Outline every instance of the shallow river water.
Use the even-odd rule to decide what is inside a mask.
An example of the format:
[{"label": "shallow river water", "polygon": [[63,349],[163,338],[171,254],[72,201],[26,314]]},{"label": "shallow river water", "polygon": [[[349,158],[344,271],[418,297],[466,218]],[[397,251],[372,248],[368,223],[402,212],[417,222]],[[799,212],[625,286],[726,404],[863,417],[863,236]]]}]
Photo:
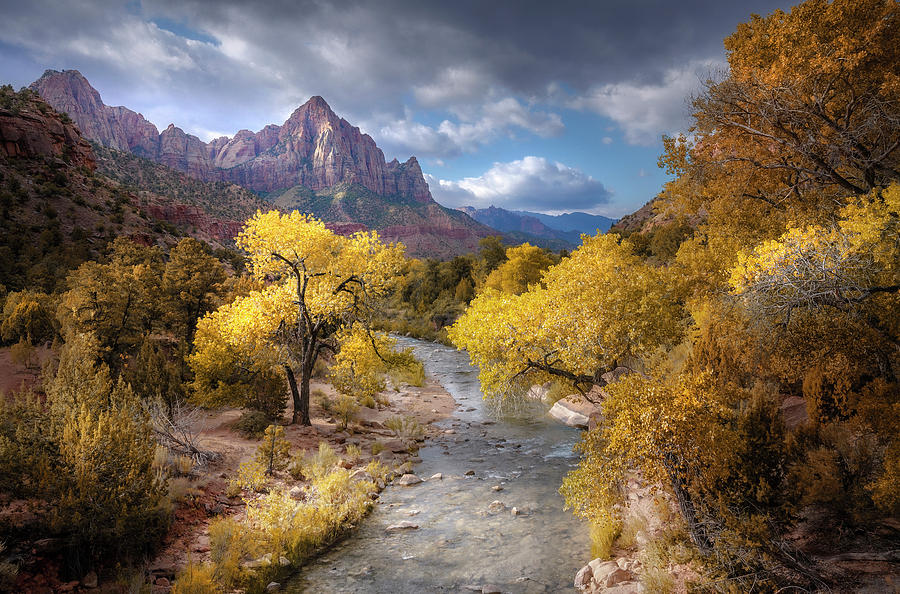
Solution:
[{"label": "shallow river water", "polygon": [[[427,374],[435,377],[460,405],[453,418],[443,422],[440,427],[457,431],[426,442],[419,453],[422,460],[413,471],[426,482],[411,487],[391,486],[384,490],[373,513],[341,544],[305,568],[284,587],[289,592],[406,593],[480,591],[484,585],[495,586],[499,591],[519,593],[574,592],[573,576],[589,559],[588,526],[563,509],[563,500],[557,491],[565,473],[578,462],[572,448],[580,432],[556,423],[540,413],[515,417],[494,416],[482,400],[476,369],[469,365],[467,355],[444,346],[401,338],[402,346],[413,346],[417,357],[424,362]],[[403,521],[415,522],[419,529],[386,534],[385,527]],[[443,480],[426,480],[435,473],[443,473]]]}]

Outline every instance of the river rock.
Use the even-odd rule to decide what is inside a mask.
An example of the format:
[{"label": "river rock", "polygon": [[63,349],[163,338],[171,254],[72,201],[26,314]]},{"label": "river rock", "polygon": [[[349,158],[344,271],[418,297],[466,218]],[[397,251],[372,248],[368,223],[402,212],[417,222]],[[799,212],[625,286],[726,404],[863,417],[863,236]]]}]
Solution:
[{"label": "river rock", "polygon": [[605,580],[602,585],[608,588],[633,579],[633,575],[631,572],[621,568],[618,568],[607,575]]},{"label": "river rock", "polygon": [[488,506],[488,511],[492,513],[498,513],[502,511],[506,508],[505,504],[498,500],[493,500]]},{"label": "river rock", "polygon": [[441,480],[444,478],[443,477],[442,473],[436,473],[432,475],[429,480]]},{"label": "river rock", "polygon": [[470,469],[465,472],[465,476],[473,476],[475,475],[475,471]]},{"label": "river rock", "polygon": [[605,561],[599,558],[591,561],[588,565],[591,571],[593,582],[602,587],[608,588],[633,579],[633,573],[620,567],[616,561]]},{"label": "river rock", "polygon": [[581,592],[588,592],[591,588],[593,573],[590,565],[584,565],[576,574],[574,580],[574,587]]},{"label": "river rock", "polygon": [[549,411],[550,416],[568,426],[583,429],[587,429],[589,424],[589,416],[575,410],[571,406],[565,399],[561,399],[554,404]]},{"label": "river rock", "polygon": [[272,561],[272,553],[265,553],[262,557],[243,563],[244,567],[249,568],[257,568],[270,565]]},{"label": "river rock", "polygon": [[270,582],[266,587],[266,592],[274,592],[278,591],[282,588],[281,587],[280,583],[276,582]]},{"label": "river rock", "polygon": [[502,590],[498,587],[490,584],[486,584],[482,586],[481,591],[482,594],[502,594]]},{"label": "river rock", "polygon": [[414,530],[419,528],[418,524],[408,521],[402,521],[395,524],[390,525],[385,528],[385,532],[389,533],[393,533],[408,530]]},{"label": "river rock", "polygon": [[503,490],[503,487],[500,485],[496,485],[492,486],[492,488],[493,491],[498,492]]},{"label": "river rock", "polygon": [[410,486],[418,484],[424,481],[414,474],[403,474],[399,480],[398,478],[397,484],[403,486]]}]

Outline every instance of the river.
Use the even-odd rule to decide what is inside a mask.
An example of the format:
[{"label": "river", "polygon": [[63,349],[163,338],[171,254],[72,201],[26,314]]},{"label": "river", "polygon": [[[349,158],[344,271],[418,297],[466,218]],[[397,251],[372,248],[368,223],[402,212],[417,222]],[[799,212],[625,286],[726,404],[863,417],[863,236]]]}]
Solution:
[{"label": "river", "polygon": [[[400,346],[411,346],[429,374],[437,379],[460,405],[452,419],[441,422],[441,428],[456,431],[428,441],[419,452],[422,461],[413,471],[426,482],[410,487],[390,486],[383,491],[374,512],[342,543],[306,567],[284,586],[287,592],[344,593],[408,593],[481,591],[486,584],[507,593],[573,592],[574,573],[590,559],[588,526],[563,509],[564,502],[557,490],[565,473],[578,462],[572,450],[580,432],[549,420],[541,411],[513,416],[498,414],[482,400],[476,369],[469,364],[467,355],[445,346],[402,338]],[[404,521],[416,523],[420,528],[387,534],[385,527]],[[442,473],[443,479],[426,480],[435,473]]]}]

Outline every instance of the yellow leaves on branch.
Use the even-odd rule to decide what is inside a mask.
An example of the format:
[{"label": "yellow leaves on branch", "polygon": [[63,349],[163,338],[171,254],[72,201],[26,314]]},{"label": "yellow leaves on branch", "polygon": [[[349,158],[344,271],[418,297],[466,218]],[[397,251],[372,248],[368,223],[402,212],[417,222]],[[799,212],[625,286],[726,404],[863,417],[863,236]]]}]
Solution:
[{"label": "yellow leaves on branch", "polygon": [[578,468],[565,477],[561,490],[568,506],[583,517],[594,520],[607,517],[618,497],[620,485],[628,471],[638,469],[650,484],[668,484],[673,471],[683,475],[692,475],[691,469],[703,469],[707,473],[713,474],[725,471],[737,447],[728,422],[735,418],[736,395],[719,387],[710,373],[683,375],[672,383],[665,383],[636,374],[631,374],[606,387],[608,397],[603,403],[604,424],[584,434],[577,448],[583,455]]},{"label": "yellow leaves on branch", "polygon": [[646,265],[633,253],[631,246],[613,234],[584,238],[583,244],[571,256],[544,273],[541,286],[535,285],[522,295],[512,295],[488,289],[475,299],[466,313],[449,330],[449,336],[457,347],[466,349],[479,368],[482,387],[488,395],[501,395],[551,378],[550,368],[574,375],[591,377],[625,359],[647,355],[662,345],[675,342],[681,334],[682,311],[666,281],[666,271]]},{"label": "yellow leaves on branch", "polygon": [[402,244],[384,244],[376,231],[354,233],[349,237],[340,236],[326,228],[325,224],[311,216],[294,211],[288,214],[272,211],[265,213],[259,212],[251,218],[237,239],[237,245],[249,253],[251,271],[259,280],[273,280],[287,283],[289,278],[306,280],[304,299],[311,314],[337,316],[355,305],[355,298],[361,295],[364,285],[366,298],[381,297],[392,288],[402,267],[404,249]]},{"label": "yellow leaves on branch", "polygon": [[752,250],[741,254],[731,274],[730,283],[733,293],[741,295],[770,315],[787,315],[796,307],[812,308],[823,305],[845,308],[860,302],[877,292],[897,292],[898,278],[898,262],[900,258],[900,242],[898,234],[900,210],[900,185],[895,184],[882,193],[874,192],[842,209],[842,218],[835,227],[810,226],[803,228],[791,227],[779,239],[761,243]]}]

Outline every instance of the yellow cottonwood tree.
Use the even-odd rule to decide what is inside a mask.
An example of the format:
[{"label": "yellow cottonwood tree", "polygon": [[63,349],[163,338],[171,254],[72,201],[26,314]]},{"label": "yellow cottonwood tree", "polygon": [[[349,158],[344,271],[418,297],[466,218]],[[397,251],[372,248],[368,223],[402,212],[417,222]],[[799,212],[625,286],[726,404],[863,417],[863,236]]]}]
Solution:
[{"label": "yellow cottonwood tree", "polygon": [[595,384],[602,385],[604,373],[655,351],[658,347],[677,342],[682,333],[681,319],[683,312],[676,295],[665,280],[666,270],[646,265],[634,254],[629,242],[621,242],[616,234],[585,237],[582,245],[567,258],[544,273],[542,283],[517,296],[489,289],[476,297],[465,314],[448,331],[450,338],[458,348],[467,350],[473,362],[479,366],[482,388],[488,395],[503,395],[552,379],[566,381],[584,394]]},{"label": "yellow cottonwood tree", "polygon": [[508,293],[520,294],[527,290],[530,285],[539,281],[543,271],[549,267],[553,262],[547,252],[541,248],[526,243],[506,249],[506,260],[489,274],[484,286]]},{"label": "yellow cottonwood tree", "polygon": [[368,323],[373,307],[393,290],[403,264],[403,245],[383,244],[376,232],[358,232],[349,237],[337,235],[315,218],[295,211],[287,215],[273,211],[266,213],[259,212],[249,220],[236,243],[248,253],[250,270],[257,279],[268,283],[260,290],[255,290],[205,317],[198,325],[197,347],[191,360],[196,374],[202,372],[220,352],[228,352],[252,363],[277,364],[283,368],[289,383],[293,400],[293,421],[309,425],[309,384],[314,364],[323,349],[336,350],[335,333],[343,326],[355,322]]}]

